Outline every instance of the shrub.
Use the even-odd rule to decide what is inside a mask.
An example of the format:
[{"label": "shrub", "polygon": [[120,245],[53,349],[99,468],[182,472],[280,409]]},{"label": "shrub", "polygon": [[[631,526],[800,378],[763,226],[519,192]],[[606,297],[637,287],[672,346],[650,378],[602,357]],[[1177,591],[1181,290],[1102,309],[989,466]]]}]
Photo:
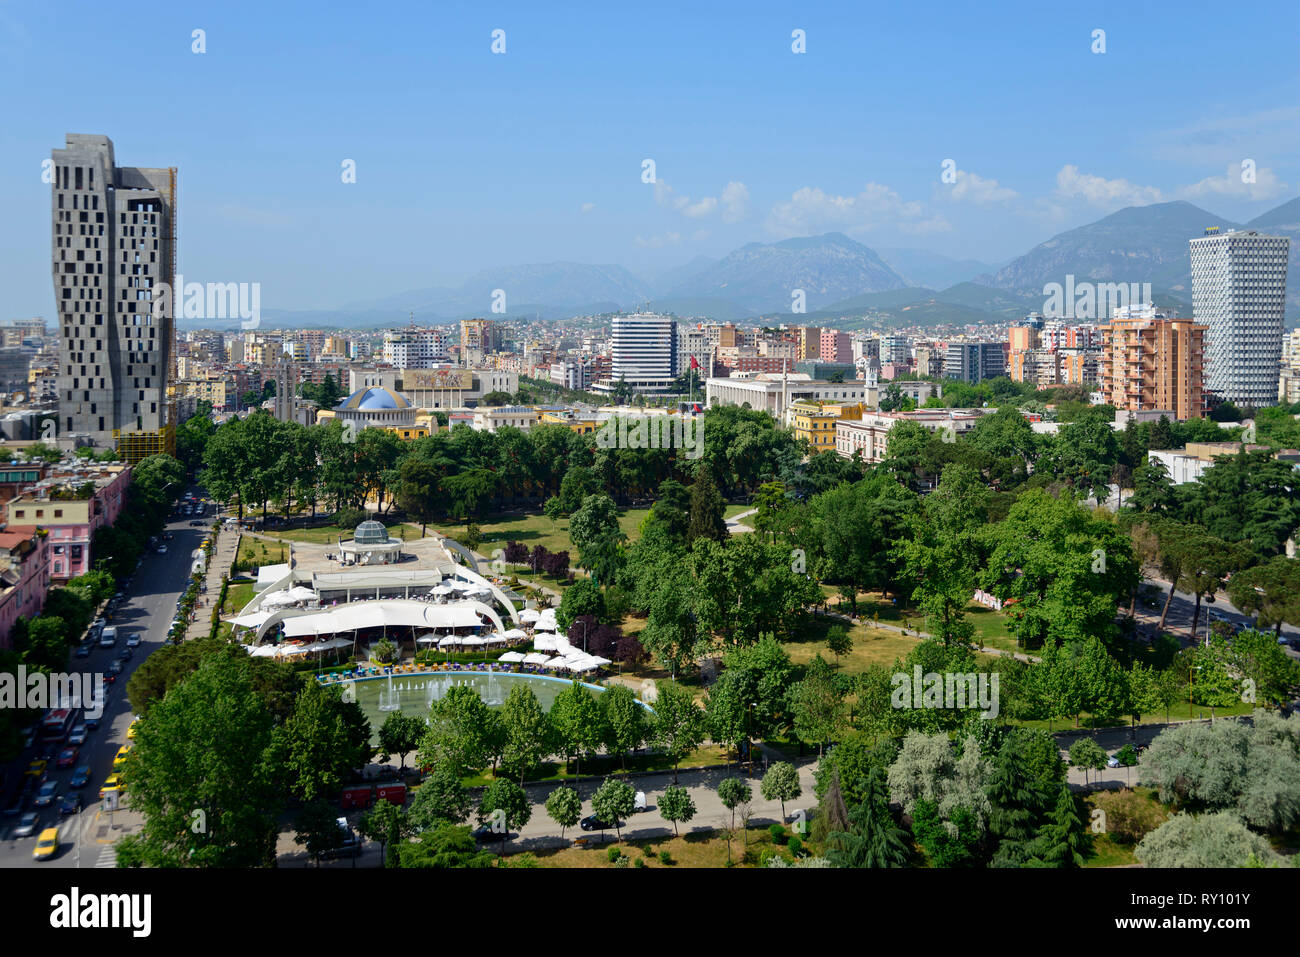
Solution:
[{"label": "shrub", "polygon": [[634,868],[644,868],[645,864],[644,859],[640,858],[636,858],[634,862]]},{"label": "shrub", "polygon": [[607,857],[610,863],[617,863],[622,856],[621,850],[617,847],[610,847],[607,851]]},{"label": "shrub", "polygon": [[660,863],[666,866],[670,865],[674,862],[669,851],[664,850],[659,853]]},{"label": "shrub", "polygon": [[654,849],[651,845],[647,844],[642,846],[642,852],[644,856],[649,857],[653,857],[655,853]]},{"label": "shrub", "polygon": [[1130,789],[1097,793],[1093,799],[1094,806],[1105,814],[1105,833],[1116,843],[1130,845],[1138,843],[1145,835],[1158,827],[1168,816],[1168,812],[1157,803]]},{"label": "shrub", "polygon": [[769,826],[768,830],[774,844],[784,844],[786,835],[785,829],[780,823],[774,823]]},{"label": "shrub", "polygon": [[801,856],[802,852],[802,840],[797,836],[791,836],[788,841],[788,847],[793,858],[797,858]]}]

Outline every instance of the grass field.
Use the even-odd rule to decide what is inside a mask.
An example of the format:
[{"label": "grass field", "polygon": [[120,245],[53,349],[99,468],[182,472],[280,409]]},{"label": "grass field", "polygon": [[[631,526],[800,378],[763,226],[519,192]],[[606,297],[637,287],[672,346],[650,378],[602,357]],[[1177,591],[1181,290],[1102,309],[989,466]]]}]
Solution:
[{"label": "grass field", "polygon": [[251,600],[255,593],[255,586],[252,582],[228,586],[225,602],[222,606],[220,613],[222,618],[238,613]]},{"label": "grass field", "polygon": [[[734,752],[729,759],[726,751],[719,745],[707,744],[681,759],[678,766],[680,770],[726,764],[734,757]],[[617,757],[598,756],[580,761],[577,771],[581,777],[600,776],[619,773],[624,769],[623,762]],[[524,779],[526,783],[562,782],[576,776],[563,763],[546,762],[533,774]],[[671,771],[674,766],[661,755],[629,756],[626,761],[626,770],[631,772],[656,771]],[[489,770],[464,778],[463,782],[466,787],[482,787],[494,780],[496,776]]]},{"label": "grass field", "polygon": [[[342,530],[333,525],[329,525],[319,528],[303,529],[271,530],[268,535],[282,540],[315,544],[336,544],[341,533],[345,540],[351,538],[351,530]],[[419,537],[419,527],[415,525],[413,534],[412,528],[404,523],[385,523],[385,527],[393,538],[400,538],[404,535],[408,538],[414,539]]]}]

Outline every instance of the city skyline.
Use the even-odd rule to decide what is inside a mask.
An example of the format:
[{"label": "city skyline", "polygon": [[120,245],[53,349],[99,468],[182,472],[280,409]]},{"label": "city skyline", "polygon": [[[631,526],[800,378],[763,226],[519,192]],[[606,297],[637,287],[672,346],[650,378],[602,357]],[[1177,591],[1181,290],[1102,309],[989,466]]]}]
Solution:
[{"label": "city skyline", "polygon": [[[839,231],[876,249],[916,249],[996,265],[1053,235],[1127,206],[1182,199],[1241,223],[1298,192],[1295,74],[1253,88],[1246,103],[1224,93],[1214,73],[1282,57],[1295,11],[1280,4],[1268,8],[1277,29],[1104,5],[1084,14],[1013,5],[993,15],[943,9],[947,30],[937,38],[906,12],[794,14],[773,5],[746,6],[746,18],[674,8],[657,16],[593,12],[552,19],[518,6],[485,16],[453,11],[436,22],[416,6],[401,10],[403,31],[381,16],[340,27],[283,11],[250,21],[239,6],[197,16],[158,6],[154,15],[88,28],[33,11],[0,14],[0,42],[11,87],[31,94],[12,100],[1,199],[18,220],[35,222],[47,143],[66,132],[109,133],[125,155],[165,154],[188,172],[179,221],[184,250],[177,269],[206,281],[261,282],[268,310],[337,308],[424,286],[453,285],[486,268],[555,261],[620,264],[640,275],[655,274],[750,243]],[[135,65],[142,82],[164,82],[178,106],[161,126],[90,83],[79,56],[33,84],[31,54],[57,31],[68,50],[126,29],[155,54]],[[0,270],[15,315],[52,315],[49,293],[31,281],[33,255],[8,236]],[[1023,58],[1028,49],[1050,62],[1028,85],[1019,71],[990,71],[988,63]],[[346,43],[366,69],[336,75],[328,55]],[[655,161],[656,183],[642,183],[644,159]],[[492,53],[496,29],[504,30],[505,53]],[[1158,52],[1145,41],[1157,31],[1164,41]],[[880,76],[907,76],[907,83],[880,83]]]}]

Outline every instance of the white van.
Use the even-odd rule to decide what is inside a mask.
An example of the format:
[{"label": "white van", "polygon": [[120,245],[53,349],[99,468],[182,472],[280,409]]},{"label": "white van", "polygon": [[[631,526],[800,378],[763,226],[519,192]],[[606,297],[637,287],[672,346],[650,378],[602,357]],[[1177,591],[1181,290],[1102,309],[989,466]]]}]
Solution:
[{"label": "white van", "polygon": [[99,646],[102,648],[110,648],[114,646],[116,642],[118,633],[116,626],[108,626],[103,629],[99,638]]}]

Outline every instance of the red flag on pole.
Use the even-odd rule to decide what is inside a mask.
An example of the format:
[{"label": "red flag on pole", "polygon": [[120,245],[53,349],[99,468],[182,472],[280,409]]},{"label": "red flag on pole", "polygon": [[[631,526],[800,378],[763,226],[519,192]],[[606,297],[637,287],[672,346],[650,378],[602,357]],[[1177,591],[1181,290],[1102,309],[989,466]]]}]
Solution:
[{"label": "red flag on pole", "polygon": [[692,355],[690,358],[690,369],[699,369],[700,367],[696,357]]}]

